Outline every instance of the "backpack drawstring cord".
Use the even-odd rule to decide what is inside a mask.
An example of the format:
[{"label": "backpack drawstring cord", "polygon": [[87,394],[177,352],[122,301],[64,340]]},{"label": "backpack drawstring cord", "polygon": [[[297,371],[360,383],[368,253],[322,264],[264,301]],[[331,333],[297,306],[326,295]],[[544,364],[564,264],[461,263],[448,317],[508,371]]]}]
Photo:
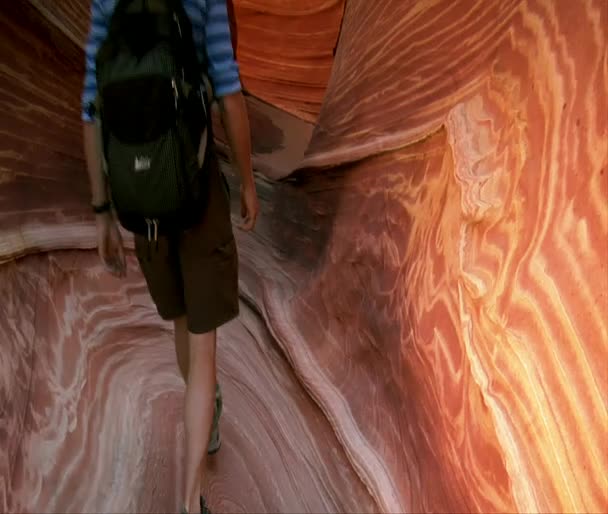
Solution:
[{"label": "backpack drawstring cord", "polygon": [[151,227],[152,221],[146,218],[145,220],[147,225],[147,249],[146,247],[147,253],[147,260],[150,261],[151,259],[150,249],[151,235]]},{"label": "backpack drawstring cord", "polygon": [[155,250],[158,251],[158,220],[155,220],[153,221],[154,225],[154,234],[155,246]]}]

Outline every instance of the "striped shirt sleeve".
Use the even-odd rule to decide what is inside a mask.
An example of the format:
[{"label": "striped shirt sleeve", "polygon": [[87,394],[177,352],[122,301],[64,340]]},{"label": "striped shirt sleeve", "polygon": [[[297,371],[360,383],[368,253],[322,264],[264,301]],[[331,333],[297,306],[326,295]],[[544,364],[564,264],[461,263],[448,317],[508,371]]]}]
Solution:
[{"label": "striped shirt sleeve", "polygon": [[208,61],[210,79],[212,83],[215,97],[222,97],[240,91],[241,85],[238,65],[234,56],[226,0],[207,0],[207,12],[205,30],[205,44]]},{"label": "striped shirt sleeve", "polygon": [[91,19],[89,32],[85,46],[85,70],[82,94],[82,120],[88,122],[94,121],[88,111],[90,103],[95,101],[97,91],[97,87],[95,63],[96,54],[99,47],[106,36],[108,28],[107,26],[108,20],[103,8],[101,0],[93,0],[91,6]]}]

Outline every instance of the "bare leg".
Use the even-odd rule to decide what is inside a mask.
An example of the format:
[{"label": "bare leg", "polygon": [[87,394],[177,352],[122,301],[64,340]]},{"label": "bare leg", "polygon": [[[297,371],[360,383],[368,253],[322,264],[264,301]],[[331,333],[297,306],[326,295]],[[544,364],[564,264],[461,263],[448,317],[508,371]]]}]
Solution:
[{"label": "bare leg", "polygon": [[186,315],[174,320],[175,348],[177,361],[180,371],[185,383],[187,384],[189,360],[189,344],[188,337],[187,320]]},{"label": "bare leg", "polygon": [[[189,345],[187,323],[186,315],[174,320],[175,348],[177,361],[180,372],[185,382],[187,384],[189,360]],[[200,494],[203,494],[202,485],[203,487],[202,481],[203,465],[201,464],[199,471]],[[216,382],[216,395],[220,394],[219,387]],[[218,416],[218,413],[214,411],[214,416]],[[217,410],[217,405],[214,406]]]},{"label": "bare leg", "polygon": [[189,347],[189,355],[188,378],[185,399],[185,421],[186,443],[185,474],[183,501],[190,513],[198,512],[199,502],[200,482],[203,463],[211,433],[214,410],[216,379],[216,330],[203,334],[196,334],[188,333]]}]

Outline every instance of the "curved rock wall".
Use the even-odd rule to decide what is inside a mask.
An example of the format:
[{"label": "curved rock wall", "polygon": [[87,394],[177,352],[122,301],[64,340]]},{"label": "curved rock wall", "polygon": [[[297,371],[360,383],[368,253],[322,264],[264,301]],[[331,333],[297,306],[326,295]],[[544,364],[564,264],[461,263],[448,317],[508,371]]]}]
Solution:
[{"label": "curved rock wall", "polygon": [[343,13],[345,0],[317,0],[304,2],[300,0],[233,0],[238,40],[236,47],[243,84],[251,94],[305,120],[314,121],[318,116],[331,70]]},{"label": "curved rock wall", "polygon": [[[608,92],[607,13],[603,1],[346,1],[318,0],[294,4],[257,0],[234,0],[238,55],[249,92],[276,107],[250,98],[255,166],[267,176],[258,180],[262,214],[255,234],[240,234],[242,316],[220,333],[219,368],[226,395],[224,446],[208,475],[211,504],[217,512],[608,512]],[[0,15],[0,97],[3,139],[0,155],[0,292],[8,299],[0,309],[0,507],[4,511],[150,511],[174,509],[180,480],[182,386],[173,359],[169,326],[158,320],[132,256],[127,280],[120,282],[105,275],[97,262],[80,141],[79,101],[82,67],[85,1],[9,3]],[[330,75],[331,55],[339,29],[339,42]],[[315,43],[304,52],[301,35]],[[235,194],[239,184],[227,167]]]},{"label": "curved rock wall", "polygon": [[[359,362],[349,367],[349,381],[339,378],[341,396],[353,419],[342,430],[363,435],[353,447],[368,443],[376,452],[358,453],[368,481],[375,481],[389,510],[593,511],[606,509],[608,260],[606,23],[608,16],[601,3],[531,2],[387,2],[381,7],[369,2],[348,2],[335,67],[303,167],[352,163],[342,168],[340,186],[333,180],[327,205],[338,205],[328,243],[312,280],[300,292],[293,311],[306,341],[323,332],[319,362]],[[384,423],[369,423],[369,402],[356,400],[359,388],[372,390]],[[383,475],[371,464],[374,453]],[[379,377],[386,386],[377,390]]]}]

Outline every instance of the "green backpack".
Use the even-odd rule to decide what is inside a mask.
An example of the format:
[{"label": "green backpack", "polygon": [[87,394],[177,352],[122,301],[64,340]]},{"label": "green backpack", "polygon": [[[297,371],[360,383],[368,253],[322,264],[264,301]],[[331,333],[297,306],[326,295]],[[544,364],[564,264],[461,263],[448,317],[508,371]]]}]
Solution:
[{"label": "green backpack", "polygon": [[193,226],[202,216],[206,190],[198,151],[204,147],[203,162],[207,159],[213,139],[206,75],[207,62],[199,62],[193,40],[191,23],[180,0],[118,0],[109,25],[108,35],[100,47],[96,59],[96,73],[98,88],[97,104],[105,164],[112,201],[121,225],[130,232],[147,235],[149,241],[159,235]]}]

